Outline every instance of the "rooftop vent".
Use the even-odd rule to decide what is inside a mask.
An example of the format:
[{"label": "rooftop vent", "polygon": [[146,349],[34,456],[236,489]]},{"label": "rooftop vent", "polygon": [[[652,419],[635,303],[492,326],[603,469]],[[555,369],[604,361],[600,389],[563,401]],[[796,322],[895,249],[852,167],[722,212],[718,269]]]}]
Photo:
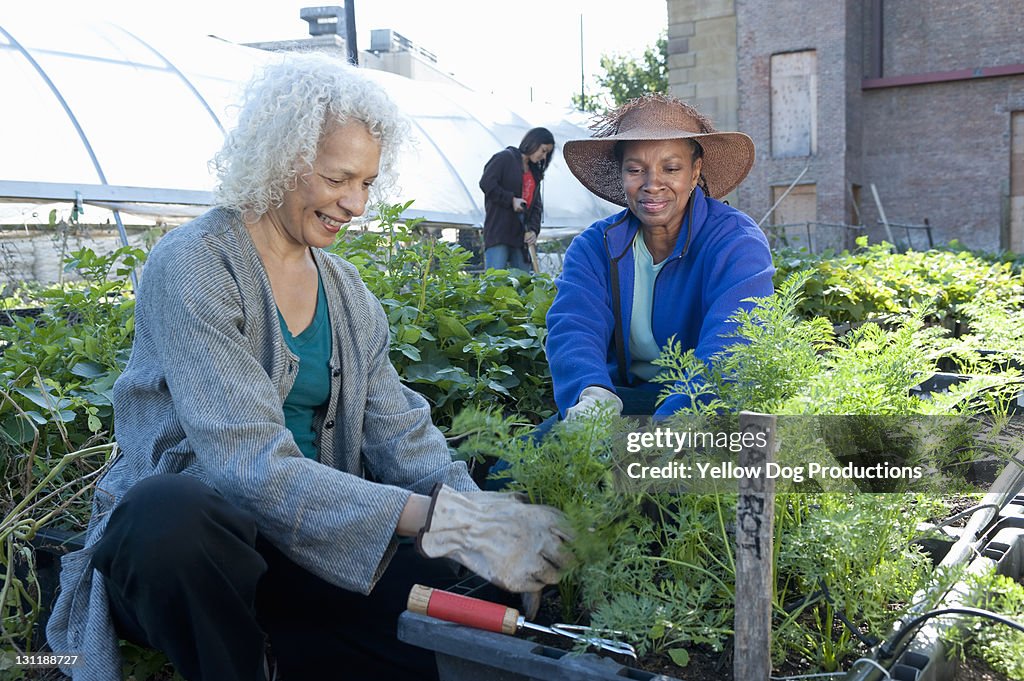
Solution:
[{"label": "rooftop vent", "polygon": [[404,36],[391,29],[372,29],[371,34],[371,52],[410,52],[418,55],[432,63],[437,63],[437,58],[435,54],[417,45]]},{"label": "rooftop vent", "polygon": [[306,7],[300,9],[300,18],[309,23],[309,34],[313,36],[337,34],[345,37],[347,33],[345,14],[345,9],[340,6],[319,6],[317,7]]}]

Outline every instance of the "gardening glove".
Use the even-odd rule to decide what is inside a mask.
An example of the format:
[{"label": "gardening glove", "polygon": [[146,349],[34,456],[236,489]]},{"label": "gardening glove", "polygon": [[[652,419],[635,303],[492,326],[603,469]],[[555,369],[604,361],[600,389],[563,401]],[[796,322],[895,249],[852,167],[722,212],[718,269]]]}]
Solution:
[{"label": "gardening glove", "polygon": [[552,507],[525,503],[514,494],[487,491],[461,492],[440,484],[435,487],[425,524],[417,536],[416,545],[419,552],[429,558],[450,558],[503,589],[518,593],[539,592],[545,585],[557,583],[571,556],[564,544],[570,537],[564,515]]},{"label": "gardening glove", "polygon": [[533,620],[539,610],[541,602],[541,590],[521,593],[521,612],[527,620]]},{"label": "gardening glove", "polygon": [[614,393],[602,387],[596,386],[589,386],[583,390],[576,405],[567,409],[564,420],[569,421],[586,413],[601,410],[613,410],[616,415],[620,415],[623,406],[620,398]]}]

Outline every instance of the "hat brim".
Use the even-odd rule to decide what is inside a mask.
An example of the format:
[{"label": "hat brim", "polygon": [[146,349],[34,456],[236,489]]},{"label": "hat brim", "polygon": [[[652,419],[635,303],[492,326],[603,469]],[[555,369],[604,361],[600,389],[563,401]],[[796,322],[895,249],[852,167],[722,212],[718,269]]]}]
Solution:
[{"label": "hat brim", "polygon": [[690,139],[698,142],[703,149],[702,174],[706,181],[709,194],[716,199],[721,199],[738,186],[751,170],[755,156],[754,144],[748,135],[737,132],[690,133],[683,131],[644,134],[638,131],[621,135],[565,141],[562,150],[562,154],[571,172],[585,187],[598,196],[617,205],[626,207],[627,203],[622,183],[620,168],[614,154],[615,143],[626,141]]}]

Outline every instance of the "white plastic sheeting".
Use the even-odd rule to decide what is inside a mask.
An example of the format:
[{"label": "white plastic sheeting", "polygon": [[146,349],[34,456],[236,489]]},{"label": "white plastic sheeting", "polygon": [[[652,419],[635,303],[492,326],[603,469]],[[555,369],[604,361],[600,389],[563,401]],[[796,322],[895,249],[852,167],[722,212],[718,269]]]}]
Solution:
[{"label": "white plastic sheeting", "polygon": [[[241,86],[267,61],[281,56],[208,37],[170,36],[163,33],[130,29],[102,21],[66,22],[55,16],[7,17],[0,8],[0,87],[5,100],[0,112],[0,200],[34,202],[82,200],[86,204],[122,209],[138,215],[195,215],[209,202],[214,183],[208,164],[234,120],[232,108]],[[366,74],[381,84],[413,122],[413,137],[399,163],[401,193],[392,200],[416,200],[407,216],[460,225],[482,225],[484,196],[476,183],[489,156],[507,145],[517,145],[528,128],[541,125],[552,130],[559,148],[568,139],[588,136],[572,112],[528,104],[514,110],[494,98],[451,85],[414,81],[389,73],[367,70]],[[593,196],[570,174],[557,150],[544,181],[545,227],[578,230],[617,209]]]}]

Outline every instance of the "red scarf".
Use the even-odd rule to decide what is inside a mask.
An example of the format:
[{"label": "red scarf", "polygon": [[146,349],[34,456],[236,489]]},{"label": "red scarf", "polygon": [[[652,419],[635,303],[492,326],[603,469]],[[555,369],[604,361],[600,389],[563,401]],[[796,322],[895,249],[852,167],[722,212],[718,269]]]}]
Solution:
[{"label": "red scarf", "polygon": [[531,207],[536,186],[536,181],[529,167],[523,174],[523,197],[526,202],[526,208],[529,209]]}]

